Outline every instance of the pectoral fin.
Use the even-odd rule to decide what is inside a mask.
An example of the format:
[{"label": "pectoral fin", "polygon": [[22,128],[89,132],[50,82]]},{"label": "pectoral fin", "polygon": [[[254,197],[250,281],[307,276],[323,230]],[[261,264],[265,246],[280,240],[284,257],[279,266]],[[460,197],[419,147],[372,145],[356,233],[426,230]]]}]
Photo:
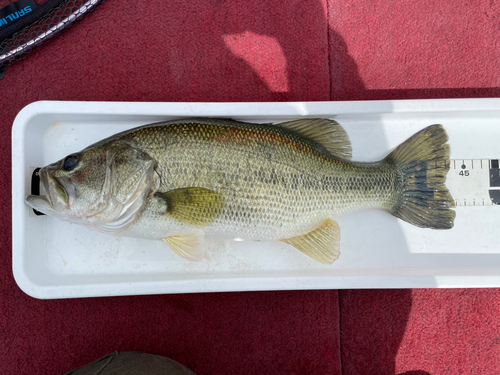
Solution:
[{"label": "pectoral fin", "polygon": [[304,235],[282,240],[280,241],[290,244],[305,254],[319,262],[327,264],[333,263],[340,256],[340,229],[338,223],[328,218],[320,227]]},{"label": "pectoral fin", "polygon": [[222,195],[212,190],[194,187],[190,187],[172,190],[164,193],[156,193],[155,196],[162,198],[166,203],[166,215],[185,224],[196,227],[203,227],[209,225],[219,217],[223,210],[224,206],[224,200]]},{"label": "pectoral fin", "polygon": [[173,236],[164,238],[163,241],[176,253],[183,258],[192,261],[198,261],[202,260],[204,256],[203,243],[203,233],[195,233],[193,234]]}]

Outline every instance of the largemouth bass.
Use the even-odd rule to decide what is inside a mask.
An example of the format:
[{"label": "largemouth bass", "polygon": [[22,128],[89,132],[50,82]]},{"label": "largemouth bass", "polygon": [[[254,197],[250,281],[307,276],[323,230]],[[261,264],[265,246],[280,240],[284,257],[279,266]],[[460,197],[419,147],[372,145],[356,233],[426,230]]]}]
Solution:
[{"label": "largemouth bass", "polygon": [[319,262],[332,263],[340,255],[340,229],[333,217],[360,209],[381,208],[401,219],[419,227],[439,229],[452,229],[454,220],[453,200],[444,183],[449,166],[449,149],[446,132],[441,125],[429,126],[408,139],[379,162],[351,162],[351,146],[347,133],[336,121],[325,119],[303,119],[277,124],[253,124],[227,120],[197,118],[171,121],[143,126],[111,136],[40,170],[40,176],[46,196],[27,196],[26,202],[29,206],[48,215],[83,225],[97,231],[117,235],[162,240],[180,256],[190,260],[201,260],[204,255],[203,239],[212,237],[230,240],[280,240],[291,245]]}]

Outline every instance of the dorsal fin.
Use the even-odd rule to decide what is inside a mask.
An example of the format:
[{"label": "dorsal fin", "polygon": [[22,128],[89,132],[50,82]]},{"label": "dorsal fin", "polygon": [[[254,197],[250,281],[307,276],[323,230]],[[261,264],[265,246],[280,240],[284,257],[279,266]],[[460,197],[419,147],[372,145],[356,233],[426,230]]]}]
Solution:
[{"label": "dorsal fin", "polygon": [[296,132],[303,136],[315,141],[321,145],[333,155],[342,159],[349,160],[352,158],[352,147],[348,135],[341,125],[335,121],[330,119],[309,118],[307,119],[302,119],[276,124],[279,126]]}]

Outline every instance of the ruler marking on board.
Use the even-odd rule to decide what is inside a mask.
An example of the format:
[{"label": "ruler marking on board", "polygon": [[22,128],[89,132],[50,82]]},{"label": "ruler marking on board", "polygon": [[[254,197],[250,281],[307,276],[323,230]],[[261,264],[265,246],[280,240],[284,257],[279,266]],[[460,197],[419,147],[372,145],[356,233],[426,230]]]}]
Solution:
[{"label": "ruler marking on board", "polygon": [[447,175],[446,184],[455,202],[455,206],[487,206],[500,205],[500,176],[499,159],[452,159],[450,162],[450,167]]}]

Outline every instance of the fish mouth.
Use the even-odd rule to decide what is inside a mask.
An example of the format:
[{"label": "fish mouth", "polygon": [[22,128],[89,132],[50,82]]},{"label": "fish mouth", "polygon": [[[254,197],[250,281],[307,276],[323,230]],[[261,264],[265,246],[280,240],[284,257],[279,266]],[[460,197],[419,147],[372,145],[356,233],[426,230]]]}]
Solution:
[{"label": "fish mouth", "polygon": [[46,195],[28,195],[25,200],[26,204],[32,208],[45,214],[53,215],[67,209],[69,205],[69,198],[67,190],[59,180],[51,175],[47,168],[49,167],[44,167],[39,172],[40,180],[45,191]]},{"label": "fish mouth", "polygon": [[48,200],[46,196],[38,195],[30,195],[26,197],[25,201],[28,206],[37,211],[47,214],[48,211],[53,211]]}]

